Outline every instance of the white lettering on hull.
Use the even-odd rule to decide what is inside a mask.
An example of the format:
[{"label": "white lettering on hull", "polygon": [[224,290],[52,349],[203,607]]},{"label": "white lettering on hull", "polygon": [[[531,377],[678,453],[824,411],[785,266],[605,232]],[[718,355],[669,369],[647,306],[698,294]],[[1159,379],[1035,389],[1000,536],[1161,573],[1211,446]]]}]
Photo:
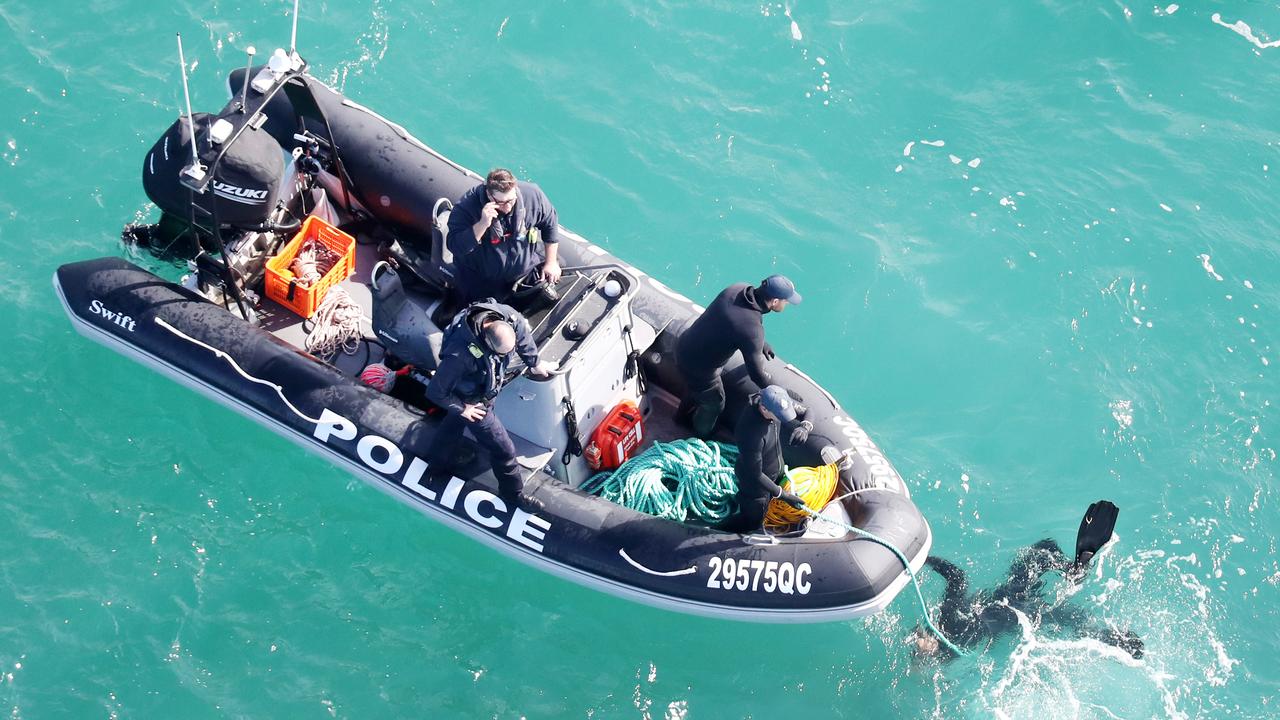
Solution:
[{"label": "white lettering on hull", "polygon": [[429,466],[427,462],[415,456],[407,455],[391,440],[370,433],[362,436],[354,422],[325,407],[313,432],[313,437],[326,444],[356,441],[356,456],[369,468],[385,476],[393,477],[404,471],[398,482],[420,497],[450,510],[456,510],[460,498],[463,513],[474,523],[491,530],[502,530],[505,536],[516,543],[542,553],[546,534],[551,528],[550,521],[518,508],[509,509],[505,501],[484,488],[473,488],[464,492],[467,483],[459,478],[451,477],[440,493],[421,483]]},{"label": "white lettering on hull", "polygon": [[714,556],[709,559],[709,573],[706,587],[713,589],[806,595],[811,591],[812,585],[809,579],[812,569],[809,563],[794,564],[787,561],[768,561]]},{"label": "white lettering on hull", "polygon": [[869,476],[875,486],[881,487],[902,493],[902,482],[899,475],[874,443],[860,426],[850,418],[835,415],[832,419],[835,424],[841,428],[841,433],[850,441],[850,446],[864,462]]},{"label": "white lettering on hull", "polygon": [[112,310],[105,307],[99,299],[93,299],[90,304],[90,311],[94,314],[114,323],[124,329],[130,332],[134,332],[136,328],[136,323],[134,319],[129,316]]}]

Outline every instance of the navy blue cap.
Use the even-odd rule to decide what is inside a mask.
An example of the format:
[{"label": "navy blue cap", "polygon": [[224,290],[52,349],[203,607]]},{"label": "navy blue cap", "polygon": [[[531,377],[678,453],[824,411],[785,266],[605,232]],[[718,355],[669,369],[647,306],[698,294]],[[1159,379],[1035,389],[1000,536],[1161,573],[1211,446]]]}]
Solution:
[{"label": "navy blue cap", "polygon": [[794,402],[784,388],[776,385],[769,385],[760,392],[760,404],[782,422],[790,422],[795,420],[797,416]]},{"label": "navy blue cap", "polygon": [[770,276],[763,281],[761,285],[762,292],[770,299],[780,299],[792,304],[801,304],[802,296],[796,291],[794,283],[784,275],[776,274]]}]

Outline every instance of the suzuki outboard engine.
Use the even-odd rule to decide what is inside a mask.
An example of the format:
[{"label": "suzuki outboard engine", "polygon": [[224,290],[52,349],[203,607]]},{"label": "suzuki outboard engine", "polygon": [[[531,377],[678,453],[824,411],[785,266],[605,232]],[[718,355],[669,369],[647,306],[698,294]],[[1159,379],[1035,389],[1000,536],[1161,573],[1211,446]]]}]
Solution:
[{"label": "suzuki outboard engine", "polygon": [[[148,197],[167,215],[210,231],[215,220],[219,225],[246,228],[260,226],[276,208],[285,167],[283,151],[278,142],[265,131],[248,127],[227,147],[213,170],[213,177],[203,193],[195,193],[181,182],[180,173],[191,161],[191,135],[187,117],[178,119],[162,136],[144,159],[143,186]],[[216,117],[207,113],[193,115],[198,150],[204,150],[227,140],[219,136],[221,128]]]}]

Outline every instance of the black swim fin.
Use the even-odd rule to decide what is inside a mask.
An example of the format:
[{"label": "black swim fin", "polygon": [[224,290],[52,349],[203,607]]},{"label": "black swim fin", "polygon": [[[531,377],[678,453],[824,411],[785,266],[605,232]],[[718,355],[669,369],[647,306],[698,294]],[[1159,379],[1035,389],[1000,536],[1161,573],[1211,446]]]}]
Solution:
[{"label": "black swim fin", "polygon": [[1106,500],[1100,500],[1090,506],[1081,521],[1077,535],[1075,564],[1078,569],[1084,567],[1104,545],[1111,540],[1119,511],[1117,506]]}]

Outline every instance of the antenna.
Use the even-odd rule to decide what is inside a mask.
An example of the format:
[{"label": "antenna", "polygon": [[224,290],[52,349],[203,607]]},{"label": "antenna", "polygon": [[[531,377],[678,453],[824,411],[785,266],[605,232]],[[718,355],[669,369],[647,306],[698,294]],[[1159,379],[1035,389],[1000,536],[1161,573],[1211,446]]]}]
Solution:
[{"label": "antenna", "polygon": [[299,8],[299,4],[300,0],[294,0],[294,6],[292,22],[292,29],[290,47],[290,55],[296,55],[296,44]]},{"label": "antenna", "polygon": [[248,58],[245,71],[240,109],[241,114],[247,110],[247,90],[249,85],[250,73],[253,59],[256,53],[256,49],[252,45],[247,48]]},{"label": "antenna", "polygon": [[189,130],[191,138],[192,164],[188,168],[184,169],[183,174],[188,176],[197,182],[203,181],[204,175],[204,168],[200,166],[196,145],[196,135],[188,87],[187,72],[180,33],[177,33],[177,41],[186,107]]}]

